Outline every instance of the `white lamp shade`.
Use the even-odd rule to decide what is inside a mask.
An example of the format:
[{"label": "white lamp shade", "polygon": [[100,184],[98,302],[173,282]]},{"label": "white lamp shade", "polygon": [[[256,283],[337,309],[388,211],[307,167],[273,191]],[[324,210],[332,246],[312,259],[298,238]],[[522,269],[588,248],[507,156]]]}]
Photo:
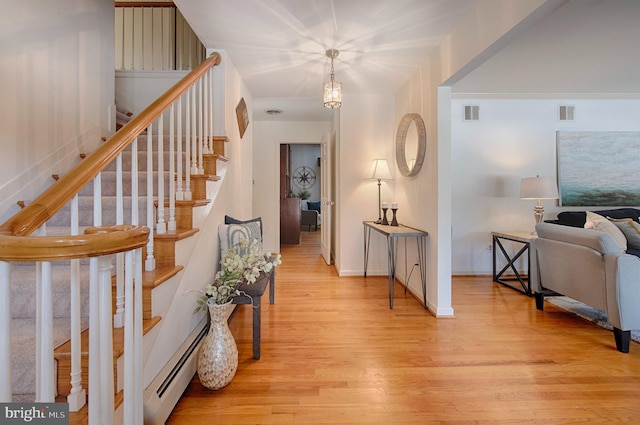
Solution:
[{"label": "white lamp shade", "polygon": [[393,178],[390,171],[387,160],[385,159],[375,159],[372,164],[369,174],[369,179],[382,180],[392,180]]},{"label": "white lamp shade", "polygon": [[537,177],[522,178],[521,184],[520,195],[521,199],[558,199],[559,197],[558,191],[555,178],[551,177]]}]

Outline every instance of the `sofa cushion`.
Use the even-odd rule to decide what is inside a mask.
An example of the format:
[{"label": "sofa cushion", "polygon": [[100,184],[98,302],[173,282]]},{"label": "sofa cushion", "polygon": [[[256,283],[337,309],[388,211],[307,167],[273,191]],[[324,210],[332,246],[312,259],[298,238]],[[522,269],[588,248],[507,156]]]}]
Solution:
[{"label": "sofa cushion", "polygon": [[635,249],[640,249],[640,223],[634,221],[633,219],[629,218],[618,219],[607,217],[610,221],[614,223],[622,232],[625,236],[627,240],[627,244],[628,248]]},{"label": "sofa cushion", "polygon": [[611,236],[622,251],[626,251],[627,247],[627,239],[620,229],[612,222],[605,217],[590,211],[586,211],[586,221],[584,227],[587,229],[592,229],[604,232]]},{"label": "sofa cushion", "polygon": [[[586,220],[586,211],[564,211],[559,213],[556,221],[553,221],[557,224],[566,225],[576,227],[584,227]],[[640,218],[640,209],[632,208],[620,208],[616,209],[592,211],[604,217],[609,217],[617,219],[626,218],[630,218],[636,221]]]}]

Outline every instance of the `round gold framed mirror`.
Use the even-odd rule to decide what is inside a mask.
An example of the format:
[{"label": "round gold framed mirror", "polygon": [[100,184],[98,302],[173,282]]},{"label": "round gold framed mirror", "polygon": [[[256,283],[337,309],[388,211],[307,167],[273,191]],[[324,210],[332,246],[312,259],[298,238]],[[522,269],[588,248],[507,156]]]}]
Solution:
[{"label": "round gold framed mirror", "polygon": [[[426,128],[423,120],[419,114],[415,113],[406,113],[399,123],[395,141],[396,155],[396,163],[401,174],[406,177],[412,177],[418,174],[424,161],[426,153]],[[409,133],[409,130],[415,128],[415,132]]]}]

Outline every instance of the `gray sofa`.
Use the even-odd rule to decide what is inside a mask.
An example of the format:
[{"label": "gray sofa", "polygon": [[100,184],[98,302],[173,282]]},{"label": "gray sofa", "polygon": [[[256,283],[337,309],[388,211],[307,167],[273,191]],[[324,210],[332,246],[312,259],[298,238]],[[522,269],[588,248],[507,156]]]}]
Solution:
[{"label": "gray sofa", "polygon": [[554,293],[564,295],[605,312],[609,322],[614,328],[614,335],[617,349],[625,354],[629,351],[630,331],[640,329],[640,258],[623,252],[610,235],[601,231],[547,223],[536,224],[537,239],[532,240],[531,285],[536,297],[536,308],[543,310],[544,296]]}]

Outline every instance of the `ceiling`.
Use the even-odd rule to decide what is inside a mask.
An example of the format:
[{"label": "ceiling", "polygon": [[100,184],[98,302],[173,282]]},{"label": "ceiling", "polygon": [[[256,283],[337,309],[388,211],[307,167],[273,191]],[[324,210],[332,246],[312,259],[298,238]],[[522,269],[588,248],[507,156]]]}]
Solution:
[{"label": "ceiling", "polygon": [[[332,111],[322,107],[322,83],[329,79],[330,61],[325,54],[326,49],[335,48],[341,51],[334,63],[336,80],[343,83],[343,94],[393,94],[417,71],[431,50],[437,47],[464,15],[477,12],[485,0],[174,0],[206,47],[225,50],[254,98],[253,120],[328,120]],[[543,20],[454,85],[454,92],[475,93],[640,93],[640,51],[637,47],[640,37],[640,0],[571,0],[552,15]],[[277,117],[264,114],[265,109],[281,109],[285,112]]]}]

